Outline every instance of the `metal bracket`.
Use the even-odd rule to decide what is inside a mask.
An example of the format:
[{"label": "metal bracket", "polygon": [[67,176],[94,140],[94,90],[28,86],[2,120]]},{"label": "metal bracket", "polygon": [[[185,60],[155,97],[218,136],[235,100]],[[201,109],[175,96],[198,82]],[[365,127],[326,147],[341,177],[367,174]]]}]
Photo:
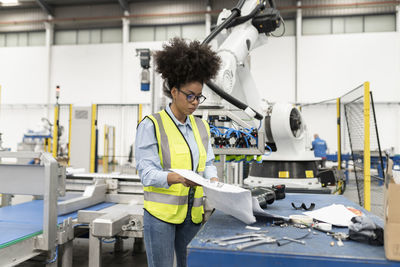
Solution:
[{"label": "metal bracket", "polygon": [[74,211],[100,203],[105,201],[106,195],[107,185],[102,181],[97,181],[95,185],[87,186],[84,193],[82,197],[75,198],[58,203],[58,214],[61,215],[70,213]]},{"label": "metal bracket", "polygon": [[68,217],[68,218],[64,220],[62,224],[59,226],[58,233],[58,244],[64,244],[68,242],[69,241],[74,239],[74,232],[73,225],[71,217]]}]

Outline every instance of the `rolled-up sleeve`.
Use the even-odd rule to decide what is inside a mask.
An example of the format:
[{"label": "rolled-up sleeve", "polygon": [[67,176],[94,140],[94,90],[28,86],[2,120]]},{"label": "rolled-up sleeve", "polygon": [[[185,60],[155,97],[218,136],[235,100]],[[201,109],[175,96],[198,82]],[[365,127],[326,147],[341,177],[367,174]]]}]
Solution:
[{"label": "rolled-up sleeve", "polygon": [[146,118],[139,125],[137,129],[136,137],[135,142],[135,148],[136,168],[138,171],[141,181],[144,186],[152,186],[156,187],[169,188],[167,180],[168,171],[163,171],[158,153],[158,143],[155,135],[155,131],[153,123],[150,119]]},{"label": "rolled-up sleeve", "polygon": [[217,174],[217,170],[215,166],[214,165],[214,159],[215,159],[213,151],[211,144],[211,142],[210,140],[208,144],[207,155],[206,164],[204,172],[204,178],[209,179],[213,178],[214,177],[218,177]]}]

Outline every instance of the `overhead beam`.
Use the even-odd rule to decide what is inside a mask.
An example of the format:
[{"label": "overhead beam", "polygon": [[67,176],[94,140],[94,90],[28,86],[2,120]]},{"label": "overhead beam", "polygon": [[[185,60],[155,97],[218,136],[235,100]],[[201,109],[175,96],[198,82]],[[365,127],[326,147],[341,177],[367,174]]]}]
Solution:
[{"label": "overhead beam", "polygon": [[129,13],[130,11],[128,2],[125,0],[118,0],[121,7],[124,11],[124,12],[128,12]]},{"label": "overhead beam", "polygon": [[52,15],[50,16],[54,17],[54,11],[52,7],[51,8],[49,4],[44,1],[46,0],[36,0],[37,4],[48,14],[46,15]]}]

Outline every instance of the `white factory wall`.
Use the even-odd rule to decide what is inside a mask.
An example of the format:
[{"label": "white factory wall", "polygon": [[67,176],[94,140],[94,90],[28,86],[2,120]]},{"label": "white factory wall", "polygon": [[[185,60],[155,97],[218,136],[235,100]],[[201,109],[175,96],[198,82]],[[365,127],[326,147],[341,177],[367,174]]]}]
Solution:
[{"label": "white factory wall", "polygon": [[[370,81],[376,102],[389,101],[400,101],[399,87],[400,83],[399,33],[363,33],[359,34],[302,36],[299,44],[298,101],[308,103],[337,97],[365,81]],[[140,92],[140,69],[139,58],[135,56],[135,48],[160,49],[161,41],[149,43],[128,43],[124,58],[121,44],[69,45],[52,47],[51,78],[50,82],[52,90],[57,84],[61,86],[61,103],[68,103],[86,105],[93,103],[151,103],[151,92]],[[46,56],[44,47],[0,47],[0,83],[2,87],[1,104],[30,103],[47,103],[46,80]],[[254,78],[263,98],[271,102],[295,101],[295,37],[283,37],[271,38],[268,44],[252,52],[251,67]],[[317,132],[327,140],[330,152],[336,152],[336,140],[335,111],[333,107],[319,106],[303,110],[310,134]],[[395,145],[396,153],[400,153],[399,134],[399,118],[400,113],[398,105],[377,107],[377,114],[383,149]],[[27,112],[22,109],[6,116],[0,113],[0,132],[4,133],[5,146],[15,148],[22,137],[21,129],[10,126],[10,122],[28,126],[34,118],[16,114]],[[143,114],[151,113],[150,108],[146,106]],[[154,85],[159,86],[161,81],[156,77]],[[51,100],[55,100],[53,90]],[[41,122],[38,116],[37,123]]]},{"label": "white factory wall", "polygon": [[399,33],[390,32],[388,33],[365,33],[349,34],[314,36],[303,36],[301,39],[299,55],[299,97],[298,102],[316,102],[325,99],[334,98],[343,94],[365,81],[370,81],[375,101],[400,101],[400,50]]},{"label": "white factory wall", "polygon": [[[382,149],[389,149],[393,147],[396,153],[400,153],[400,121],[398,117],[400,110],[398,105],[379,104],[379,102],[400,102],[400,50],[399,33],[371,33],[316,36],[302,36],[300,44],[298,78],[299,76],[298,103],[310,103],[335,98],[342,95],[366,81],[370,81],[370,89],[373,93],[376,104],[376,113]],[[305,108],[303,112],[311,134],[319,133],[322,138],[327,140],[330,153],[335,153],[337,149],[335,118],[336,114],[335,106],[318,105],[318,106]],[[343,150],[348,152],[348,140]]]},{"label": "white factory wall", "polygon": [[[79,105],[89,105],[95,103],[119,103],[121,98],[121,76],[122,72],[121,55],[121,44],[101,44],[103,45],[53,46],[52,51],[52,71],[51,88],[55,88],[56,85],[60,85],[61,91],[60,101],[63,103],[71,103]],[[55,90],[52,90],[51,99],[54,103],[55,95]]]},{"label": "white factory wall", "polygon": [[295,102],[295,96],[294,90],[295,86],[295,37],[289,36],[290,37],[274,38],[270,38],[267,44],[257,48],[251,52],[251,71],[257,87],[263,98],[270,102]]},{"label": "white factory wall", "polygon": [[1,100],[0,104],[9,103],[37,103],[44,104],[46,101],[46,66],[47,62],[46,49],[45,47],[8,47],[6,48],[0,48],[0,72]]}]

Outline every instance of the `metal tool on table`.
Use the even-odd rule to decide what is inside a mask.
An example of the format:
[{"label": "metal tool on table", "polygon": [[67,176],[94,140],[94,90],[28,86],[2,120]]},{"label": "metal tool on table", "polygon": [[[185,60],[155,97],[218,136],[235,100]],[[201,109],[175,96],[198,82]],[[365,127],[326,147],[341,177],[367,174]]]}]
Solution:
[{"label": "metal tool on table", "polygon": [[277,242],[277,240],[275,238],[267,236],[268,237],[262,238],[260,239],[255,241],[246,243],[247,244],[238,245],[237,248],[238,250],[242,250],[250,247],[257,246],[263,244],[269,244]]},{"label": "metal tool on table", "polygon": [[[293,242],[305,245],[307,243],[302,239],[304,239],[310,235],[311,233],[310,229],[306,234],[297,238],[283,237],[280,239],[276,241],[276,242],[278,246],[282,246],[290,243]],[[287,242],[284,242],[285,241]]]},{"label": "metal tool on table", "polygon": [[265,240],[263,239],[269,238],[268,236],[254,235],[249,237],[236,239],[228,241],[224,241],[217,243],[220,246],[224,246],[233,245],[241,243],[246,243],[254,241]]},{"label": "metal tool on table", "polygon": [[343,240],[347,240],[349,237],[349,235],[343,232],[339,232],[335,233],[327,233],[327,235],[331,236],[336,239],[337,239],[337,244],[339,247],[344,246]]},{"label": "metal tool on table", "polygon": [[203,240],[203,242],[210,242],[216,244],[221,243],[219,242],[224,242],[228,241],[233,240],[255,236],[264,235],[262,234],[268,233],[268,230],[263,230],[265,231],[259,231],[242,233],[231,236],[228,236],[219,238],[215,238]]},{"label": "metal tool on table", "polygon": [[233,236],[216,239],[210,240],[205,241],[207,242],[211,242],[218,245],[223,246],[225,246],[239,243],[257,240],[261,238],[267,237],[266,236],[266,235],[261,233],[253,234],[255,233],[251,234],[237,235]]},{"label": "metal tool on table", "polygon": [[[306,243],[304,240],[300,240],[288,237],[284,237],[280,240],[279,240],[276,241],[278,246],[282,246],[290,243],[293,242],[305,245]],[[289,242],[283,242],[281,240],[285,240]]]}]

